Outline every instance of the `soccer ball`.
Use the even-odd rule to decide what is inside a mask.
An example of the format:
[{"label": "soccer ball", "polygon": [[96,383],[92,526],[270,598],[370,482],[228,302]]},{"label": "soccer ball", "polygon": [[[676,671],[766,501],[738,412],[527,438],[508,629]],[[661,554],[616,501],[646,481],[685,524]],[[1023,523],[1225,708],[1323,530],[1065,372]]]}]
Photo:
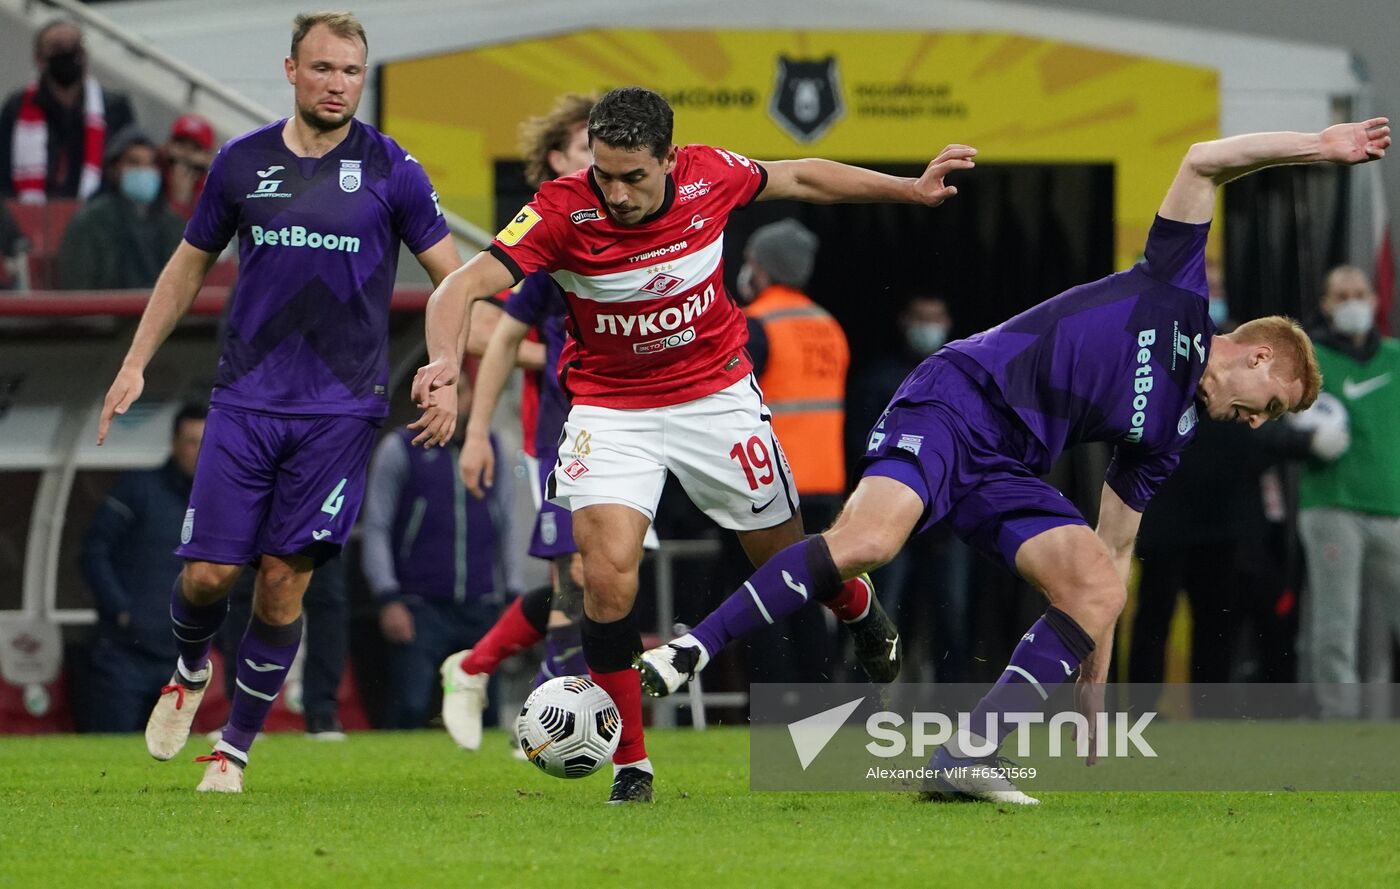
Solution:
[{"label": "soccer ball", "polygon": [[622,720],[613,701],[603,689],[586,677],[557,677],[542,684],[527,698],[515,723],[519,743],[528,760],[547,774],[561,778],[581,778],[592,774],[611,759],[619,743]]}]

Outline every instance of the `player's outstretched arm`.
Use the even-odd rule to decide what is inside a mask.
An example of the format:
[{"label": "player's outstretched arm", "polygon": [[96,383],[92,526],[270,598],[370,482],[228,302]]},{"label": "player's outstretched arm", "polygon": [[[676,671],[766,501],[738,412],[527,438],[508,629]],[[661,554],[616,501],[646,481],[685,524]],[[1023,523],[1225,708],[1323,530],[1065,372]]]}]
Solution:
[{"label": "player's outstretched arm", "polygon": [[202,286],[209,269],[217,258],[217,254],[205,252],[182,240],[159,276],[127,354],[104,400],[98,428],[97,445],[104,443],[114,416],[124,414],[142,393],[144,386],[144,370],[156,351],[190,307]]},{"label": "player's outstretched arm", "polygon": [[425,329],[428,362],[416,372],[411,389],[413,400],[425,413],[409,427],[425,432],[414,441],[425,446],[443,445],[451,438],[456,418],[455,390],[447,397],[436,397],[437,390],[454,386],[460,370],[462,345],[471,303],[513,285],[514,277],[508,268],[488,252],[482,252],[446,276],[436,287],[426,306]]},{"label": "player's outstretched arm", "polygon": [[945,184],[945,178],[952,172],[973,169],[976,149],[962,145],[949,145],[928,166],[919,178],[898,177],[819,158],[763,162],[769,180],[757,200],[796,200],[813,203],[895,202],[937,206],[957,193],[956,187]]},{"label": "player's outstretched arm", "polygon": [[502,313],[478,368],[472,401],[472,409],[459,462],[459,468],[464,485],[475,497],[482,498],[494,483],[494,455],[489,436],[491,422],[497,403],[515,363],[515,357],[529,329],[527,325],[508,314]]},{"label": "player's outstretched arm", "polygon": [[1317,133],[1275,132],[1242,135],[1191,145],[1158,212],[1161,217],[1187,223],[1209,223],[1214,208],[1216,187],[1260,169],[1281,165],[1325,162],[1343,165],[1353,165],[1382,158],[1391,141],[1387,118],[1375,118],[1362,122],[1335,125]]}]

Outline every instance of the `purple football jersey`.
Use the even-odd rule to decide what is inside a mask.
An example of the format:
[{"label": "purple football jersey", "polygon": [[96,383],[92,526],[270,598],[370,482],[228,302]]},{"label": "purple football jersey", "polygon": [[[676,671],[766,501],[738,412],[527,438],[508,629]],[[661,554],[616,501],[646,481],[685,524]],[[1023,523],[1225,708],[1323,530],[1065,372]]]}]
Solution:
[{"label": "purple football jersey", "polygon": [[[1208,315],[1204,252],[1210,224],[1188,224],[1157,217],[1149,234],[1144,260],[1129,270],[1069,290],[984,332],[948,345],[940,352],[1011,410],[1028,427],[1038,445],[1027,461],[1030,469],[1043,474],[1067,446],[1097,440],[1115,444],[1115,453],[1105,480],[1129,506],[1141,510],[1178,462],[1180,452],[1193,438],[1197,419],[1195,397],[1215,329]],[[900,392],[907,401],[919,402],[919,393],[905,391]]]},{"label": "purple football jersey", "polygon": [[352,121],[347,137],[320,159],[295,156],[282,139],[283,120],[229,141],[217,154],[185,238],[194,248],[219,253],[236,232],[239,239],[239,276],[228,309],[212,404],[282,415],[339,415],[381,419],[388,415],[388,316],[401,242],[417,255],[449,234],[433,189],[422,167],[393,140],[360,121]]},{"label": "purple football jersey", "polygon": [[566,337],[565,322],[567,307],[563,293],[547,272],[539,271],[527,276],[516,290],[509,294],[503,309],[513,318],[538,330],[546,351],[545,363],[540,375],[539,407],[535,431],[535,454],[555,453],[569,408],[569,402],[561,386],[559,378],[559,364]]}]

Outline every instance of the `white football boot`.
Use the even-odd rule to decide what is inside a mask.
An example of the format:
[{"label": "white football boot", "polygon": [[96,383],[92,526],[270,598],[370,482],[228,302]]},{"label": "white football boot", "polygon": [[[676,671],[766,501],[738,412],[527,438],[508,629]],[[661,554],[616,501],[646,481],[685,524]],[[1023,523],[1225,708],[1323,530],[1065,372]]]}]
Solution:
[{"label": "white football boot", "polygon": [[244,789],[243,777],[245,766],[233,757],[216,748],[210,755],[197,757],[195,762],[207,762],[204,775],[196,790],[200,792],[242,793]]},{"label": "white football boot", "polygon": [[486,694],[489,674],[466,674],[459,666],[470,653],[470,649],[454,653],[443,661],[440,668],[443,692],[442,719],[451,737],[458,746],[471,751],[479,750],[482,738],[482,718],[486,703]]},{"label": "white football boot", "polygon": [[167,761],[179,753],[188,739],[195,714],[212,677],[212,661],[197,673],[186,677],[182,664],[178,664],[169,684],[162,687],[160,696],[151,713],[145,731],[145,736],[148,753],[158,760]]},{"label": "white football boot", "polygon": [[644,652],[635,659],[633,665],[641,674],[641,684],[644,691],[652,697],[664,697],[677,691],[708,664],[709,654],[694,636],[688,633],[667,644]]}]

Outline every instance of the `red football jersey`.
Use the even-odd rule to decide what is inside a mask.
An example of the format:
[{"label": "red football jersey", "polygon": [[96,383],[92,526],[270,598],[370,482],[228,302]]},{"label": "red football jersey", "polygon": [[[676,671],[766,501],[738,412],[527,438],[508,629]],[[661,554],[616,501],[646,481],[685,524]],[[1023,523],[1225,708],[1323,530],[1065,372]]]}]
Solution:
[{"label": "red football jersey", "polygon": [[569,304],[568,333],[560,364],[560,382],[573,403],[631,409],[664,406],[691,401],[727,387],[750,372],[745,317],[723,288],[723,231],[730,212],[748,205],[764,188],[767,176],[761,165],[735,153],[706,146],[679,147],[660,210],[630,227],[614,222],[589,170],[544,183],[534,199],[497,235],[489,250],[519,277],[545,268],[565,293]]}]

